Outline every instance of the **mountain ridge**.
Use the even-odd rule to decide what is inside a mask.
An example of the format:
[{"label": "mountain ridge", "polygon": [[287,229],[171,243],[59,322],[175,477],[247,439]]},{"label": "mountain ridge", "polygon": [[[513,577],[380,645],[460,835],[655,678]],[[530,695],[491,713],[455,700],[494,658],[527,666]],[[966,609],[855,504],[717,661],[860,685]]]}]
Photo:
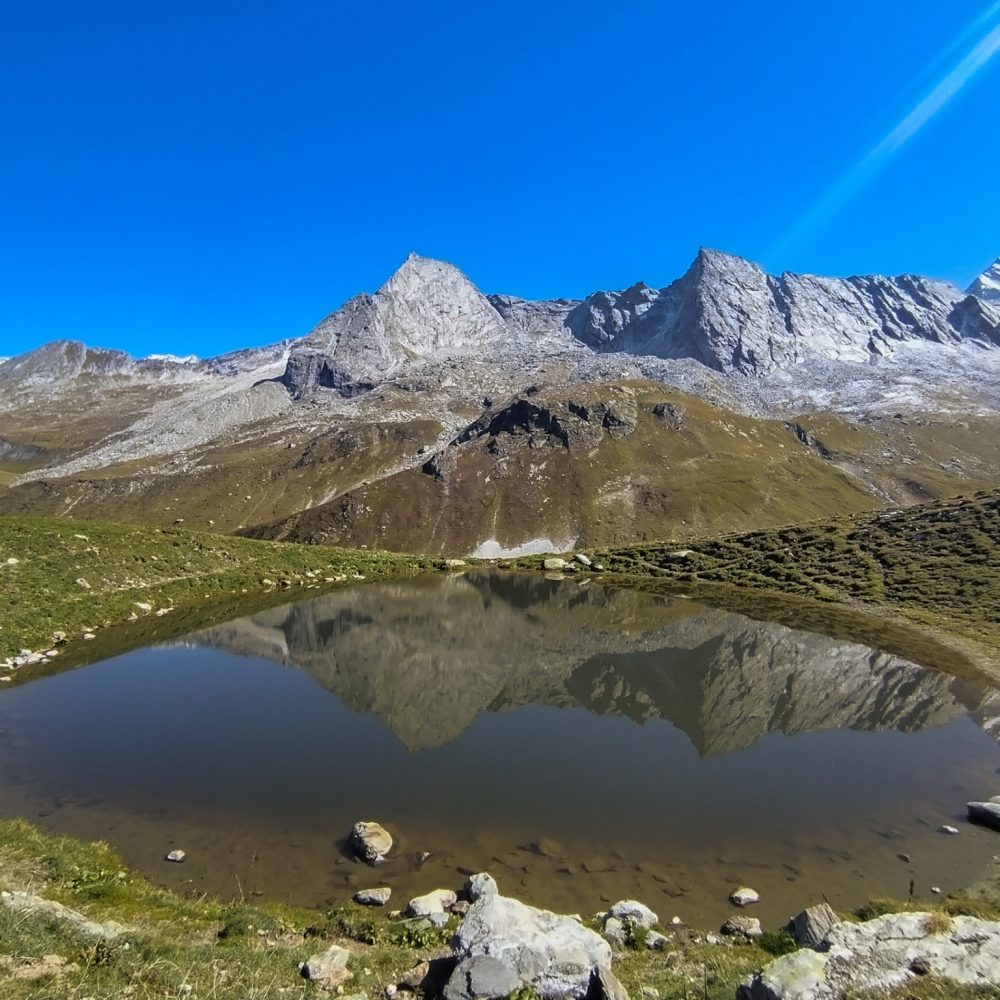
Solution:
[{"label": "mountain ridge", "polygon": [[905,342],[925,341],[945,346],[972,345],[985,349],[1000,348],[1000,258],[963,292],[949,283],[910,274],[835,278],[785,272],[775,277],[745,258],[703,247],[684,274],[659,290],[640,281],[622,290],[596,291],[581,299],[530,300],[497,293],[485,295],[454,265],[412,253],[375,293],[354,295],[303,336],[200,360],[157,354],[135,359],[123,351],[91,347],[73,339],[52,341],[0,363],[0,381],[68,381],[83,375],[145,375],[156,378],[223,373],[235,366],[245,371],[288,350],[287,366],[279,379],[296,399],[318,389],[333,389],[348,397],[364,392],[422,361],[523,347],[555,351],[578,350],[674,360],[688,359],[725,374],[757,375],[796,365],[810,355],[856,362],[884,356]]}]

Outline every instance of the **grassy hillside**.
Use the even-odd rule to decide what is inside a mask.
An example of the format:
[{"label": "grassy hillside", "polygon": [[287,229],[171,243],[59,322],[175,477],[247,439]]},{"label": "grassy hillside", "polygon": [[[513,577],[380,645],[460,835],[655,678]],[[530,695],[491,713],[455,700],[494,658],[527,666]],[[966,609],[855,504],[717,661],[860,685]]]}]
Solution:
[{"label": "grassy hillside", "polygon": [[190,608],[212,606],[217,616],[253,611],[253,594],[275,603],[284,589],[411,574],[432,568],[432,561],[419,557],[265,542],[177,529],[144,528],[82,520],[31,518],[0,518],[0,659],[24,649],[48,649],[55,631],[64,631],[71,640],[81,633],[132,619],[147,629],[171,615],[171,625]]},{"label": "grassy hillside", "polygon": [[613,573],[638,579],[677,583],[691,589],[742,588],[765,596],[773,594],[847,608],[957,639],[1000,664],[1000,488],[903,509],[700,540],[589,550],[590,557]]}]

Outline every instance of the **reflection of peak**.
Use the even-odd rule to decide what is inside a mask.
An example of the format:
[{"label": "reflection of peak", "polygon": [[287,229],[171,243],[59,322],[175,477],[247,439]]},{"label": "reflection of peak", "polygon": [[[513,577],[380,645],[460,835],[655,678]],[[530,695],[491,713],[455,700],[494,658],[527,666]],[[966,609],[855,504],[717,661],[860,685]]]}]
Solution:
[{"label": "reflection of peak", "polygon": [[720,754],[748,747],[772,730],[793,733],[836,728],[913,730],[944,723],[984,703],[991,693],[870,648],[653,595],[519,575],[474,573],[466,576],[378,585],[332,593],[197,633],[196,641],[295,664],[355,710],[377,714],[411,751],[454,741],[480,714],[530,705],[581,706],[600,714],[624,715],[638,721],[659,717],[686,731],[702,755]]}]

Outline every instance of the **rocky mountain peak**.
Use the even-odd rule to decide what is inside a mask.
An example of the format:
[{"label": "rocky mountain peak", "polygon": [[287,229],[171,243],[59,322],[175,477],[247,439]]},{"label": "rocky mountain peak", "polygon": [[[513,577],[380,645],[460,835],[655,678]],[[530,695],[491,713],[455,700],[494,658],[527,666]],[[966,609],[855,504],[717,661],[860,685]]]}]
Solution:
[{"label": "rocky mountain peak", "polygon": [[978,276],[968,288],[968,293],[988,302],[1000,303],[1000,256],[982,274]]}]

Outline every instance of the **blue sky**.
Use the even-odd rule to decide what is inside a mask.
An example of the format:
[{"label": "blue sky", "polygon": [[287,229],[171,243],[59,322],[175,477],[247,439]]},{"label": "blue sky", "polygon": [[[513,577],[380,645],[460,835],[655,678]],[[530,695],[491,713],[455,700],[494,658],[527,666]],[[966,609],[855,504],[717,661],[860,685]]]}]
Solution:
[{"label": "blue sky", "polygon": [[823,3],[505,2],[372,3],[151,0],[0,0],[0,354],[12,354],[59,336],[130,350],[211,353],[301,334],[348,296],[377,287],[411,250],[456,262],[482,289],[532,297],[577,296],[642,280],[661,286],[683,272],[701,244],[748,256],[772,269],[834,274],[916,271],[965,284],[1000,253],[1000,61],[1000,3],[928,0]]}]

